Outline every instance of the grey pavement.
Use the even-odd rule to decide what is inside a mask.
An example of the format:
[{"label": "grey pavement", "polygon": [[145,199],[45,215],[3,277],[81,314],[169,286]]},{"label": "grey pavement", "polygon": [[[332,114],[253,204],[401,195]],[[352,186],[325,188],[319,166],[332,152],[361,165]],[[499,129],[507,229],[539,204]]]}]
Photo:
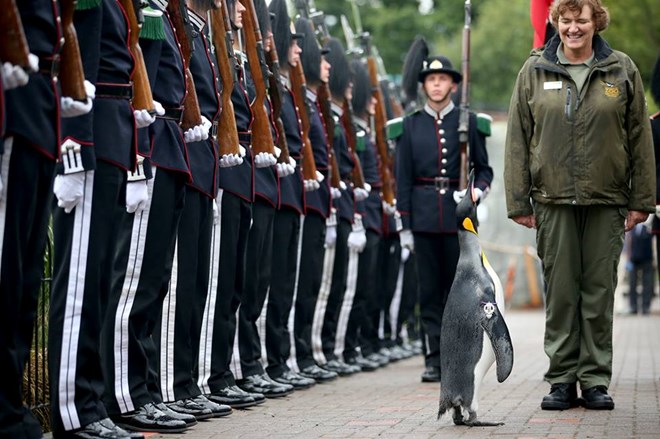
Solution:
[{"label": "grey pavement", "polygon": [[366,372],[301,391],[280,399],[270,399],[256,408],[235,411],[228,417],[201,422],[183,435],[162,435],[170,439],[283,438],[407,438],[416,439],[439,438],[515,438],[519,439],[554,438],[660,438],[660,314],[656,310],[649,316],[616,314],[614,324],[614,366],[610,391],[617,407],[612,411],[595,411],[578,408],[557,412],[540,410],[540,401],[550,388],[542,379],[547,366],[547,359],[543,351],[543,312],[539,310],[524,311],[510,310],[505,316],[514,345],[514,368],[509,378],[503,383],[497,383],[493,366],[486,376],[480,401],[479,418],[485,421],[503,421],[505,425],[497,427],[455,427],[449,416],[436,420],[440,385],[420,383],[423,361],[420,356],[391,364],[374,372]]}]

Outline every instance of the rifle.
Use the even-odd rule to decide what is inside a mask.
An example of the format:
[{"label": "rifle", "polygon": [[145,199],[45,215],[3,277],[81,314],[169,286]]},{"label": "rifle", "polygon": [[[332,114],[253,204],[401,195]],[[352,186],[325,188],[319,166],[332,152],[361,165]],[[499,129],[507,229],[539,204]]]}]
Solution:
[{"label": "rifle", "polygon": [[460,150],[460,165],[459,188],[461,190],[467,188],[468,181],[469,153],[469,69],[470,47],[471,4],[469,0],[465,0],[465,22],[462,39],[462,63],[461,67],[462,73],[461,96],[459,108],[460,112],[458,129]]},{"label": "rifle", "polygon": [[254,154],[265,153],[270,154],[274,156],[274,144],[268,114],[265,106],[266,98],[266,81],[270,73],[265,63],[262,36],[260,30],[255,8],[252,0],[240,0],[241,4],[247,9],[244,15],[244,23],[245,49],[256,92],[256,96],[251,105],[253,115],[252,128],[252,150]]},{"label": "rifle", "polygon": [[351,178],[354,186],[364,188],[365,182],[360,161],[357,152],[357,138],[355,128],[353,124],[353,111],[351,102],[348,99],[344,98],[343,105],[343,111],[341,119],[341,123],[344,128],[349,149],[353,159],[354,165]]},{"label": "rifle", "polygon": [[218,68],[223,86],[221,97],[222,109],[218,124],[217,139],[220,156],[240,154],[239,141],[233,104],[231,97],[236,80],[238,67],[233,49],[233,33],[231,28],[226,0],[222,0],[220,9],[210,11],[211,17],[212,40],[215,50]]},{"label": "rifle", "polygon": [[22,22],[15,0],[1,0],[0,7],[3,12],[0,15],[0,35],[3,39],[0,43],[0,62],[8,62],[14,65],[20,66],[25,70],[29,72],[31,70],[29,62],[29,49],[26,37],[23,29]]},{"label": "rifle", "polygon": [[144,20],[142,9],[147,3],[141,0],[119,0],[126,14],[128,21],[130,31],[129,36],[129,49],[134,59],[135,66],[132,79],[134,83],[132,105],[136,110],[146,110],[153,116],[155,113],[155,108],[148,76],[141,48],[139,44],[139,36]]},{"label": "rifle", "polygon": [[167,7],[167,11],[170,16],[182,54],[185,76],[187,93],[184,98],[183,105],[184,106],[181,127],[184,131],[202,124],[201,114],[195,88],[194,80],[189,68],[193,47],[190,25],[185,0],[169,0]]},{"label": "rifle", "polygon": [[306,85],[304,73],[302,65],[302,61],[299,61],[295,67],[290,68],[290,77],[292,92],[294,99],[294,103],[299,109],[299,113],[302,129],[302,171],[304,180],[316,180],[316,165],[314,160],[312,146],[309,139],[310,123],[308,114],[309,110],[306,99]]},{"label": "rifle", "polygon": [[64,43],[61,49],[60,55],[61,67],[59,74],[62,95],[67,96],[79,101],[86,101],[87,97],[84,84],[84,73],[76,31],[73,22],[73,17],[77,0],[61,0],[60,3],[62,30],[64,38]]},{"label": "rifle", "polygon": [[281,112],[282,102],[281,91],[279,83],[280,73],[280,68],[278,55],[275,47],[273,35],[270,35],[270,44],[271,50],[265,54],[268,67],[272,73],[269,77],[269,94],[271,105],[272,116],[275,123],[275,127],[277,131],[278,145],[281,151],[278,161],[280,163],[289,163],[289,155],[288,144],[286,139],[286,135],[281,117]]}]

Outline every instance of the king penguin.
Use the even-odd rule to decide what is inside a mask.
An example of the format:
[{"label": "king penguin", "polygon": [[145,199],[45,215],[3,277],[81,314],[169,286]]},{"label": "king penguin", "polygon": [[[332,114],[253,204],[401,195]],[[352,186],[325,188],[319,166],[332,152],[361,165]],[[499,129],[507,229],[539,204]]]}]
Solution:
[{"label": "king penguin", "polygon": [[467,193],[459,203],[456,210],[460,253],[455,276],[447,301],[442,319],[440,351],[442,375],[438,419],[453,407],[453,420],[456,425],[481,426],[495,426],[504,424],[477,421],[478,398],[483,378],[492,365],[496,361],[497,380],[501,383],[509,376],[513,366],[513,348],[508,329],[504,319],[504,300],[501,282],[489,263],[480,245],[477,230],[477,198],[474,189],[474,175],[470,173]]}]

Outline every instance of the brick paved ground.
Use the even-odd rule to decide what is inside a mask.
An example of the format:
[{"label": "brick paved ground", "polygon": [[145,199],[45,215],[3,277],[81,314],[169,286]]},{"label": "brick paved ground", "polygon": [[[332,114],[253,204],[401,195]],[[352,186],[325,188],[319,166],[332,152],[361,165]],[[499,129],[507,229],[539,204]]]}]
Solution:
[{"label": "brick paved ground", "polygon": [[511,376],[502,384],[497,383],[492,369],[486,377],[479,413],[481,420],[506,422],[503,427],[455,427],[448,416],[436,421],[439,387],[435,384],[423,384],[418,380],[423,369],[421,356],[393,364],[376,372],[364,373],[295,393],[283,399],[269,400],[258,408],[236,410],[229,417],[203,422],[181,435],[166,435],[167,439],[288,438],[405,438],[416,439],[439,438],[515,438],[519,439],[546,438],[660,438],[660,314],[656,311],[650,316],[616,315],[614,331],[614,371],[610,391],[615,400],[616,410],[609,412],[590,411],[580,408],[559,412],[540,411],[539,403],[549,386],[541,380],[548,363],[542,349],[543,329],[543,313],[539,311],[510,311],[506,317],[514,342],[515,362]]}]

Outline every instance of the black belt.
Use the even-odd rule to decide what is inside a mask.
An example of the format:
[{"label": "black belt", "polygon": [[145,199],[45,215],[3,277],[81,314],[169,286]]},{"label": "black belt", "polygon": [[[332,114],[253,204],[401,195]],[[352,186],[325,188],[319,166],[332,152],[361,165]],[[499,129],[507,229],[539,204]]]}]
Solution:
[{"label": "black belt", "polygon": [[168,120],[173,120],[177,122],[177,123],[181,123],[182,118],[183,114],[183,107],[176,107],[172,108],[166,108],[164,109],[165,111],[163,115],[158,115],[155,117]]},{"label": "black belt", "polygon": [[131,100],[133,97],[133,83],[124,84],[110,83],[97,83],[95,97],[98,98],[118,99],[122,99]]},{"label": "black belt", "polygon": [[238,136],[239,140],[240,143],[249,144],[247,145],[251,144],[251,131],[249,132],[238,132]]},{"label": "black belt", "polygon": [[443,193],[451,189],[457,189],[459,185],[458,179],[451,179],[447,177],[430,177],[426,178],[415,178],[415,186],[428,186],[433,188],[437,191]]},{"label": "black belt", "polygon": [[59,55],[55,55],[57,56],[40,58],[39,61],[39,73],[50,76],[51,78],[55,78],[59,75],[59,71],[60,63]]}]

